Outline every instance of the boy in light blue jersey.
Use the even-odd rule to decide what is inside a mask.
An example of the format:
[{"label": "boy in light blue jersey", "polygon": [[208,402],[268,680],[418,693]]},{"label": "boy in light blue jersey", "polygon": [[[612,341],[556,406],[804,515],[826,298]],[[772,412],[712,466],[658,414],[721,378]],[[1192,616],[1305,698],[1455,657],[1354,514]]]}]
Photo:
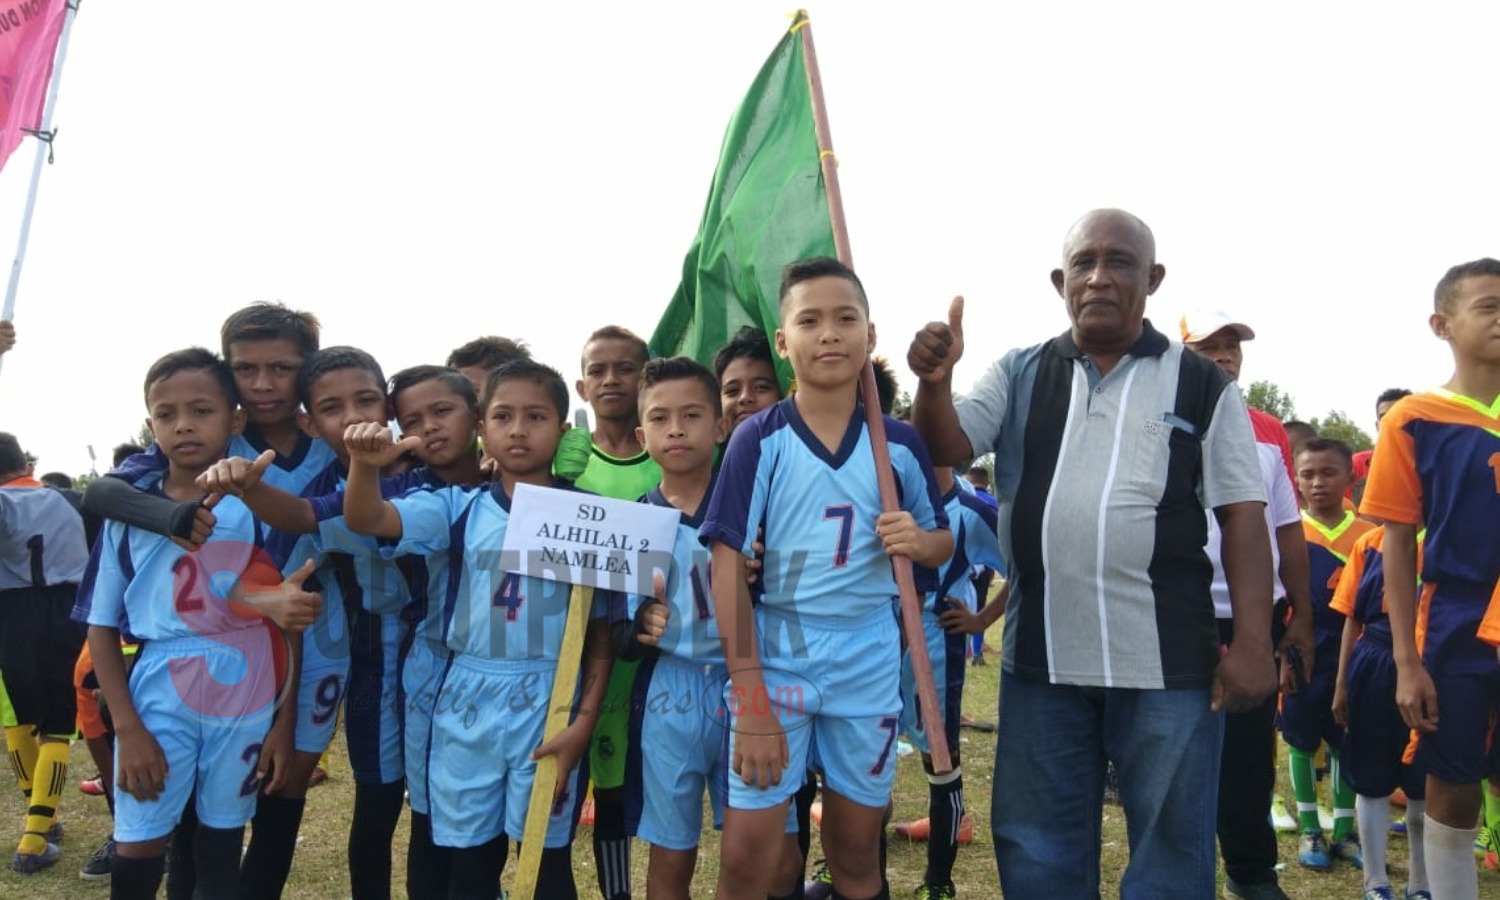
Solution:
[{"label": "boy in light blue jersey", "polygon": [[[407,715],[410,709],[431,711],[430,697],[409,705],[401,686],[419,628],[426,617],[431,575],[445,570],[417,556],[386,557],[375,540],[348,530],[343,518],[343,494],[349,457],[342,437],[348,424],[385,421],[387,402],[384,378],[375,360],[356,348],[338,347],[321,350],[306,362],[299,378],[310,428],[334,450],[339,460],[314,479],[299,499],[261,481],[272,460],[268,453],[253,461],[224,459],[201,479],[206,488],[236,494],[282,535],[299,536],[283,568],[312,557],[329,606],[338,608],[339,629],[310,630],[303,649],[310,668],[347,656],[347,666],[304,676],[298,735],[299,764],[310,771],[333,728],[336,702],[330,680],[348,672],[344,722],[356,790],[348,847],[352,895],[357,900],[390,896],[391,840],[407,787],[408,762],[415,764],[410,788],[414,801],[413,839],[419,845],[408,853],[408,865],[420,866],[431,835],[426,823],[425,746],[427,719]],[[453,370],[431,365],[400,371],[391,381],[391,402],[405,433],[423,439],[415,454],[424,467],[381,479],[380,492],[387,499],[453,484],[477,484],[480,479],[477,453],[473,452],[476,402],[469,381]],[[434,655],[428,650],[415,676],[413,695],[431,688]],[[424,740],[422,752],[406,757],[407,724]]]},{"label": "boy in light blue jersey", "polygon": [[[274,788],[286,778],[292,718],[275,715],[278,685],[286,664],[282,638],[260,613],[271,610],[288,630],[300,630],[318,615],[320,598],[300,590],[310,566],[289,577],[276,592],[251,594],[241,584],[253,575],[261,582],[274,584],[280,577],[260,546],[259,526],[240,501],[227,497],[217,507],[215,533],[191,554],[169,539],[115,522],[108,522],[80,592],[74,619],[86,622],[100,689],[110,709],[116,733],[115,826],[117,853],[112,872],[113,898],[154,897],[162,878],[167,841],[192,794],[196,799],[195,851],[201,864],[195,887],[204,896],[233,896],[240,890],[239,861],[243,826],[252,816],[262,778]],[[233,379],[215,355],[197,348],[164,356],[147,372],[146,399],[153,435],[170,463],[156,480],[143,479],[145,487],[179,503],[202,497],[194,479],[223,455],[233,433],[241,427]],[[127,682],[120,642],[121,634],[145,643]]]},{"label": "boy in light blue jersey", "polygon": [[928,843],[927,868],[916,895],[923,900],[939,900],[956,896],[951,876],[965,816],[960,760],[959,724],[966,669],[966,632],[946,625],[939,618],[951,608],[970,612],[977,608],[977,592],[971,576],[974,565],[1003,572],[1005,567],[999,553],[997,510],[958,484],[950,466],[934,470],[955,541],[955,552],[938,572],[938,589],[927,596],[922,618],[927,647],[953,769],[945,774],[933,771],[927,723],[921,720],[916,684],[908,652],[902,655],[903,730],[920,752],[929,783],[929,818],[895,828],[898,835],[917,838],[926,831]]},{"label": "boy in light blue jersey", "polygon": [[[763,848],[778,842],[789,798],[800,786],[814,747],[825,778],[824,847],[838,892],[853,899],[885,896],[877,854],[882,818],[893,782],[894,748],[899,720],[899,634],[893,607],[896,587],[887,555],[903,556],[932,568],[949,559],[953,543],[926,451],[910,426],[887,418],[891,463],[903,509],[882,514],[870,443],[857,386],[875,338],[863,289],[852,270],[829,258],[791,264],[783,275],[777,352],[790,362],[799,384],[795,395],[740,425],[731,439],[700,535],[712,549],[712,592],[728,669],[732,767],[721,854],[719,898],[765,898],[774,868],[766,865]],[[745,582],[746,560],[763,525],[766,551],[761,574],[765,593],[753,611]]]},{"label": "boy in light blue jersey", "polygon": [[633,690],[625,782],[627,831],[651,844],[646,887],[648,897],[688,898],[702,830],[703,796],[707,789],[715,828],[721,827],[727,784],[726,739],[729,715],[722,694],[728,676],[709,589],[708,554],[697,535],[713,487],[715,450],[726,428],[716,380],[707,368],[687,357],[649,360],[642,372],[640,441],[662,470],[662,482],[641,501],[680,512],[672,569],[663,588],[663,601],[631,595],[631,619],[616,626],[616,654],[619,659],[640,660]]},{"label": "boy in light blue jersey", "polygon": [[489,376],[484,404],[484,445],[499,466],[500,482],[478,489],[446,488],[383,501],[377,479],[380,468],[422,441],[412,434],[395,443],[388,429],[371,424],[352,426],[344,437],[352,461],[343,504],[347,525],[354,531],[396,542],[389,554],[447,555],[447,581],[441,608],[442,637],[452,655],[441,674],[433,710],[428,792],[433,842],[452,848],[448,878],[448,897],[492,898],[508,853],[508,838],[520,841],[537,759],[546,754],[558,757],[559,783],[542,855],[538,896],[576,898],[569,849],[581,778],[577,765],[587,748],[611,667],[607,618],[624,616],[623,596],[597,591],[580,678],[580,704],[574,721],[552,741],[541,743],[555,667],[574,663],[558,659],[571,586],[502,571],[501,555],[516,484],[552,486],[551,465],[567,412],[567,387],[553,369],[525,360],[502,366]]}]

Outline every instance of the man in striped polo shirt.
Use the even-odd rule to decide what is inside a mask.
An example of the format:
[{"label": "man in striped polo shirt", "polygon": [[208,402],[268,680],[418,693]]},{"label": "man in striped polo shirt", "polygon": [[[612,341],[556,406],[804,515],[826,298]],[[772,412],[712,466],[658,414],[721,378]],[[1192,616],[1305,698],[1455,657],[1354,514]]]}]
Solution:
[{"label": "man in striped polo shirt", "polygon": [[[1145,300],[1164,279],[1150,229],[1133,214],[1099,209],[1078,220],[1064,242],[1063,266],[1051,275],[1073,323],[1066,334],[1000,358],[965,397],[952,396],[952,367],[963,354],[962,300],[955,300],[947,323],[931,323],[914,338],[907,360],[920,380],[912,419],[939,465],[994,451],[1002,553],[1012,564],[1013,586],[1006,617],[992,825],[1003,892],[1035,900],[1092,898],[1098,895],[1099,826],[1105,761],[1114,761],[1130,830],[1131,860],[1121,883],[1122,898],[1204,898],[1215,892],[1215,803],[1224,709],[1247,708],[1275,690],[1266,608],[1271,604],[1271,553],[1263,516],[1265,497],[1248,417],[1239,390],[1209,361],[1173,343],[1144,320]],[[1235,643],[1221,651],[1210,592],[1205,508],[1218,518],[1235,619]]]}]

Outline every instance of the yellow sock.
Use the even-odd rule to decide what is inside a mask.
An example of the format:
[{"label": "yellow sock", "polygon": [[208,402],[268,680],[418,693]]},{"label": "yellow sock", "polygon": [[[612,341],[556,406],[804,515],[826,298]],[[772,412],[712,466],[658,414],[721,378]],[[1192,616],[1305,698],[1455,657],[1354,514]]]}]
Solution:
[{"label": "yellow sock", "polygon": [[12,764],[19,785],[24,796],[29,798],[32,786],[32,774],[35,770],[38,754],[38,742],[33,728],[27,725],[5,727],[5,740],[9,758]]},{"label": "yellow sock", "polygon": [[48,741],[39,744],[30,802],[18,853],[37,855],[46,852],[45,834],[55,821],[58,807],[67,781],[69,743],[65,741]]}]

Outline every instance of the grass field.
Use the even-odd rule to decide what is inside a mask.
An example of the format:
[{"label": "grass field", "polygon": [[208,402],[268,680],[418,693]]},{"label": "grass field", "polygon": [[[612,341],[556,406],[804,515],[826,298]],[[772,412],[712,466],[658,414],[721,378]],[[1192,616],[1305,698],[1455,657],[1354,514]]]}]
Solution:
[{"label": "grass field", "polygon": [[[339,741],[334,752],[331,780],[310,793],[297,856],[285,897],[336,900],[349,897],[345,846],[352,807],[351,777]],[[102,799],[84,797],[71,786],[61,809],[69,832],[62,860],[54,869],[29,877],[18,876],[6,865],[0,872],[0,898],[34,900],[109,896],[107,885],[80,881],[77,871],[109,830],[107,811]],[[1000,893],[988,831],[994,735],[965,729],[961,749],[965,764],[966,801],[975,822],[975,843],[960,849],[955,877],[961,897],[992,897]],[[1330,873],[1312,873],[1295,865],[1296,836],[1281,835],[1280,858],[1289,864],[1281,877],[1284,888],[1295,900],[1350,900],[1361,895],[1360,874],[1341,863]],[[1102,865],[1105,896],[1115,896],[1128,855],[1123,816],[1118,806],[1104,809]],[[897,822],[926,815],[927,788],[917,756],[908,756],[900,762],[895,793]],[[925,846],[892,839],[889,858],[892,897],[910,897],[925,867]],[[965,712],[979,720],[994,721],[997,704],[998,668],[992,656],[987,667],[970,667]],[[581,897],[599,897],[587,829],[581,830],[574,855]],[[705,834],[693,896],[711,897],[717,861],[717,835]],[[23,805],[16,789],[0,791],[0,820],[19,833]],[[1394,884],[1404,885],[1406,844],[1402,838],[1390,841]],[[396,836],[396,896],[403,897],[405,821]],[[72,783],[94,772],[81,742],[73,749]],[[638,897],[644,897],[645,846],[638,843],[633,864]],[[1500,900],[1500,876],[1481,871],[1481,897]],[[1283,772],[1282,795],[1291,796]],[[990,639],[998,646],[998,631]]]}]

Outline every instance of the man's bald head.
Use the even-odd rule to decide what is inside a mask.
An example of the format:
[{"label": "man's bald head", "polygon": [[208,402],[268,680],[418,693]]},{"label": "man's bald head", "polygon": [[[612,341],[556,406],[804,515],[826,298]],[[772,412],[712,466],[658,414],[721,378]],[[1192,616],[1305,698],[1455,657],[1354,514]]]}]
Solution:
[{"label": "man's bald head", "polygon": [[1155,241],[1153,232],[1144,221],[1130,212],[1119,209],[1103,208],[1089,211],[1070,227],[1064,242],[1063,257],[1066,260],[1079,239],[1094,227],[1100,225],[1122,227],[1132,233],[1143,262],[1149,265],[1155,262]]},{"label": "man's bald head", "polygon": [[1072,336],[1079,348],[1090,355],[1117,356],[1133,343],[1142,331],[1146,298],[1158,288],[1166,271],[1156,260],[1155,237],[1142,219],[1120,209],[1098,209],[1085,214],[1069,230],[1064,246],[1062,267],[1051,272],[1053,285],[1066,302],[1073,325]]}]

